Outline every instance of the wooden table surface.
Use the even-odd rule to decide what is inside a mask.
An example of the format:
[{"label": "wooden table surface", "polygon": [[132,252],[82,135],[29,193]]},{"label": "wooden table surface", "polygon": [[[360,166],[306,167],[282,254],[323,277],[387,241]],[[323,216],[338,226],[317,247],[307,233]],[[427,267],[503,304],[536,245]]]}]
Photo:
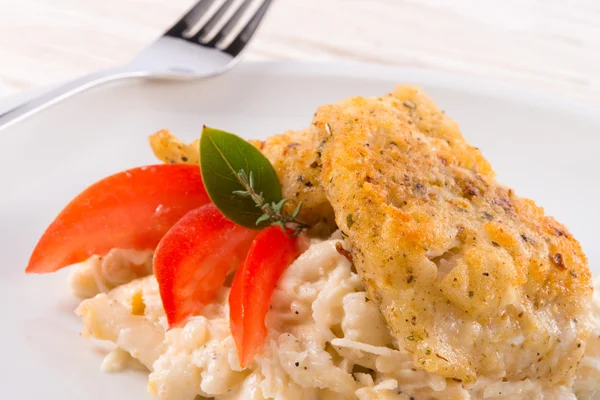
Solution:
[{"label": "wooden table surface", "polygon": [[[534,89],[600,107],[600,0],[277,0],[247,53],[247,58],[257,60],[354,60],[458,72]],[[37,86],[58,82],[126,61],[180,16],[195,0],[0,0],[0,96],[6,96]]]}]

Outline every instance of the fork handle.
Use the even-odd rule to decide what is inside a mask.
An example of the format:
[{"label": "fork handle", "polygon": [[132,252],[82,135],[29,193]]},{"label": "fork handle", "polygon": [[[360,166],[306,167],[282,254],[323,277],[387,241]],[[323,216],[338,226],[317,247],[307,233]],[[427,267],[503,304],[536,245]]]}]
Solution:
[{"label": "fork handle", "polygon": [[145,75],[145,73],[123,67],[119,67],[100,71],[78,78],[51,90],[37,97],[0,114],[0,131],[17,122],[27,117],[73,95],[104,83],[120,79],[136,77]]}]

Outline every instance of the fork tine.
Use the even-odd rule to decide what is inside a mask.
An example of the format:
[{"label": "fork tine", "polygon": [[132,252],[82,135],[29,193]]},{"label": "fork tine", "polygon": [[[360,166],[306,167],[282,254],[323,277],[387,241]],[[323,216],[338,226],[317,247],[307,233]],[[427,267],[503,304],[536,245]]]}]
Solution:
[{"label": "fork tine", "polygon": [[219,8],[211,17],[202,27],[199,31],[190,38],[190,40],[195,41],[200,41],[209,33],[210,33],[222,18],[223,16],[231,6],[234,0],[226,0]]},{"label": "fork tine", "polygon": [[184,34],[193,26],[210,7],[216,0],[199,0],[196,4],[191,7],[185,15],[170,28],[165,32],[165,35],[181,38],[183,38]]},{"label": "fork tine", "polygon": [[224,26],[216,33],[214,37],[207,45],[214,47],[224,38],[230,35],[242,17],[246,12],[248,8],[253,2],[253,0],[244,0],[244,2],[240,5],[236,11],[230,18]]},{"label": "fork tine", "polygon": [[245,26],[226,48],[223,51],[235,57],[240,53],[250,40],[262,20],[268,9],[272,1],[273,0],[263,0],[263,2]]}]

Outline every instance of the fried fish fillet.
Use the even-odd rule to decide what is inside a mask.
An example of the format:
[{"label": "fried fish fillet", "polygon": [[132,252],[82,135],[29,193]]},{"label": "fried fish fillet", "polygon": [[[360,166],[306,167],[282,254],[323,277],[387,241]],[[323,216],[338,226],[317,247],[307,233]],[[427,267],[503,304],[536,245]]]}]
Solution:
[{"label": "fried fish fillet", "polygon": [[149,143],[156,157],[165,163],[173,164],[178,163],[193,164],[197,165],[199,162],[199,138],[189,144],[183,142],[167,130],[161,130],[149,136]]},{"label": "fried fish fillet", "polygon": [[[321,171],[321,187],[334,211],[337,224],[351,244],[353,260],[371,299],[377,303],[400,347],[411,353],[417,368],[469,383],[481,376],[517,381],[525,378],[544,380],[553,384],[565,384],[569,382],[583,353],[589,330],[587,316],[592,288],[586,258],[577,242],[565,227],[544,213],[533,201],[519,197],[511,190],[496,182],[492,168],[479,151],[467,143],[456,124],[441,111],[417,88],[401,86],[392,94],[379,98],[353,98],[318,109],[308,135],[310,144],[319,151],[315,163]],[[294,164],[294,159],[282,159],[281,163]]]},{"label": "fried fish fillet", "polygon": [[290,131],[269,137],[265,142],[249,141],[256,147],[270,160],[274,167],[282,186],[282,196],[289,200],[286,205],[288,214],[292,212],[298,204],[302,203],[301,211],[298,218],[312,226],[311,233],[322,236],[327,236],[335,230],[335,222],[333,210],[326,196],[321,183],[321,171],[318,131],[313,129],[306,129],[298,131]]}]

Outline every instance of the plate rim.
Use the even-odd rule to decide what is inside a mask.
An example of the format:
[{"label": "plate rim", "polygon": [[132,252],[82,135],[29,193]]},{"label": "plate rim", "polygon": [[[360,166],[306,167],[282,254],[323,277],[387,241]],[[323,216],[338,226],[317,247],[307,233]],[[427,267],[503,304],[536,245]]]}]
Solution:
[{"label": "plate rim", "polygon": [[[561,114],[571,117],[578,114],[586,121],[590,121],[596,126],[600,126],[600,109],[556,96],[506,83],[483,79],[475,76],[428,69],[403,67],[359,62],[308,62],[286,61],[264,61],[256,62],[248,61],[241,64],[235,68],[242,70],[240,76],[256,74],[272,79],[268,74],[274,74],[274,78],[300,78],[339,77],[354,81],[363,79],[373,83],[386,81],[398,83],[418,79],[420,84],[442,87],[447,89],[461,92],[466,95],[484,95],[522,105],[532,105],[545,112],[560,110]],[[17,99],[25,95],[33,96],[52,86],[44,86],[35,88],[10,96],[5,99]],[[172,88],[176,91],[185,91],[191,89],[184,83],[173,82],[173,86],[178,85],[182,87]],[[108,88],[111,96],[117,93],[111,90],[120,90],[121,84],[117,83],[114,88]],[[0,109],[4,102],[5,98],[0,98]],[[110,384],[104,379],[98,382],[105,384]],[[53,108],[43,112],[52,113]],[[6,131],[10,133],[13,128],[9,127]],[[64,281],[64,274],[58,280]],[[151,81],[142,83],[151,85]],[[51,391],[49,396],[55,396]],[[128,392],[124,395],[134,395]],[[7,388],[12,391],[13,386]],[[59,102],[58,107],[63,106]],[[63,294],[69,294],[63,290]]]}]

